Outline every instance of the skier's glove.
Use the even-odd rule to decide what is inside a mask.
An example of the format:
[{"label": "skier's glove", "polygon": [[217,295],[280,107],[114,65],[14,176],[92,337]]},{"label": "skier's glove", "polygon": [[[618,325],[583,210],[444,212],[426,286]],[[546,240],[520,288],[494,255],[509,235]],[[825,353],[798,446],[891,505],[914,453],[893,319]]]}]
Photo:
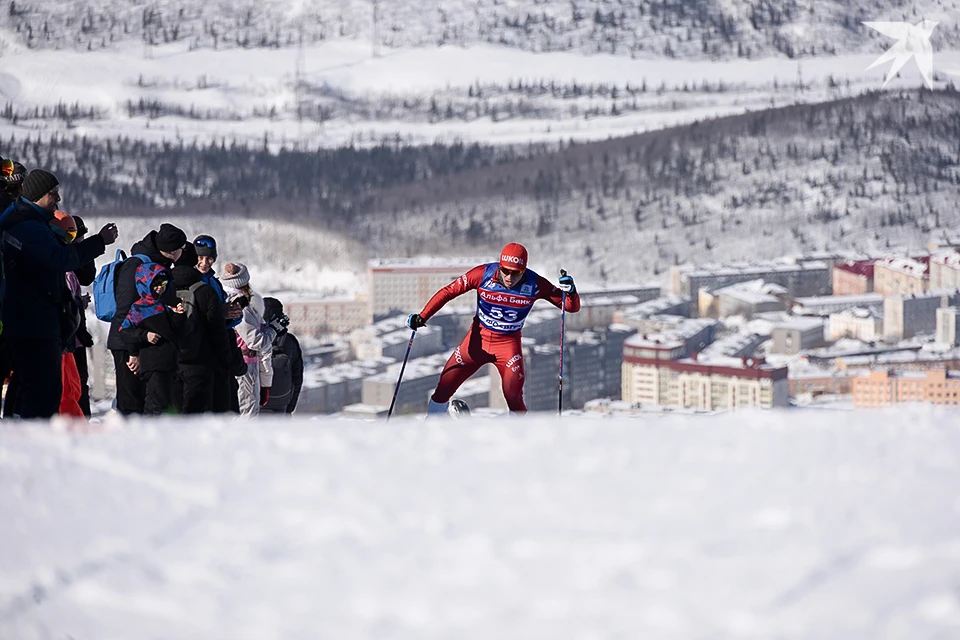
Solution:
[{"label": "skier's glove", "polygon": [[263,407],[269,402],[270,394],[270,387],[260,387],[260,406]]},{"label": "skier's glove", "polygon": [[413,313],[408,316],[405,323],[407,327],[416,330],[426,325],[426,321],[417,313]]},{"label": "skier's glove", "polygon": [[280,318],[275,318],[269,322],[269,325],[278,335],[284,332],[286,328],[281,322]]},{"label": "skier's glove", "polygon": [[576,293],[576,287],[575,289],[574,279],[570,276],[564,273],[558,280],[558,288],[570,294]]}]

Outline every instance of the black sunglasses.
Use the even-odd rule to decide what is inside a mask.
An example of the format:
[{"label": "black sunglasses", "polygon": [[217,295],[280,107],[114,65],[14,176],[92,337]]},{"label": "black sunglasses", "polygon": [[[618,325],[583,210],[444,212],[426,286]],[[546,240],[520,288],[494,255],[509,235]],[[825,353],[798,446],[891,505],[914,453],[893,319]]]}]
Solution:
[{"label": "black sunglasses", "polygon": [[507,269],[501,266],[499,269],[501,273],[505,276],[519,277],[523,274],[523,270],[513,270]]}]

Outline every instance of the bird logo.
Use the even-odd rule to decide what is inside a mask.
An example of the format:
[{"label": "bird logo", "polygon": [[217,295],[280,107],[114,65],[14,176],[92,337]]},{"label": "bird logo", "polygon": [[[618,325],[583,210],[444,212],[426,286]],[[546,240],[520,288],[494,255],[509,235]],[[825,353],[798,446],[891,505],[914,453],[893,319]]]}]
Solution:
[{"label": "bird logo", "polygon": [[930,40],[933,30],[939,23],[934,21],[924,20],[914,25],[904,22],[864,22],[863,24],[889,37],[897,39],[896,43],[867,68],[868,70],[892,60],[894,60],[883,84],[883,88],[913,56],[928,88],[932,89],[933,63],[932,46]]}]

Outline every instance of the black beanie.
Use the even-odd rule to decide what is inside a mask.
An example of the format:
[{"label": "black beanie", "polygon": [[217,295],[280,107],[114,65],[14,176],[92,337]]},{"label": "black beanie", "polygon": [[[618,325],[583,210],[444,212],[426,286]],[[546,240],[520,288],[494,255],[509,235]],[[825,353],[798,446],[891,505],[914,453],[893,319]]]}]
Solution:
[{"label": "black beanie", "polygon": [[216,240],[212,237],[208,235],[200,235],[194,240],[193,245],[198,256],[208,256],[214,258],[215,261],[218,256]]},{"label": "black beanie", "polygon": [[159,250],[165,252],[170,253],[183,248],[187,241],[186,234],[181,230],[173,225],[164,222],[160,227],[156,235],[156,245]]},{"label": "black beanie", "polygon": [[191,268],[197,267],[197,253],[194,247],[190,242],[184,245],[183,250],[179,259],[175,261],[175,266],[185,266]]},{"label": "black beanie", "polygon": [[278,299],[271,297],[264,297],[264,311],[263,318],[268,322],[279,316],[283,315],[283,308],[282,304]]},{"label": "black beanie", "polygon": [[34,169],[27,174],[23,181],[22,196],[31,202],[35,202],[59,185],[58,179],[50,172],[40,169]]}]

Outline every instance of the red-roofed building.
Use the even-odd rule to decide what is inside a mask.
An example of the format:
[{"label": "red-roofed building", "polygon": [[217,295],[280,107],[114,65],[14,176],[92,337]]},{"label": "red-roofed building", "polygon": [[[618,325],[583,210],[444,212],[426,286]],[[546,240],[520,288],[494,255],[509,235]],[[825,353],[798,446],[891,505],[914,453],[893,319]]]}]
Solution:
[{"label": "red-roofed building", "polygon": [[832,271],[833,295],[860,295],[874,291],[874,268],[875,260],[861,260],[859,261],[848,261],[835,264]]}]

